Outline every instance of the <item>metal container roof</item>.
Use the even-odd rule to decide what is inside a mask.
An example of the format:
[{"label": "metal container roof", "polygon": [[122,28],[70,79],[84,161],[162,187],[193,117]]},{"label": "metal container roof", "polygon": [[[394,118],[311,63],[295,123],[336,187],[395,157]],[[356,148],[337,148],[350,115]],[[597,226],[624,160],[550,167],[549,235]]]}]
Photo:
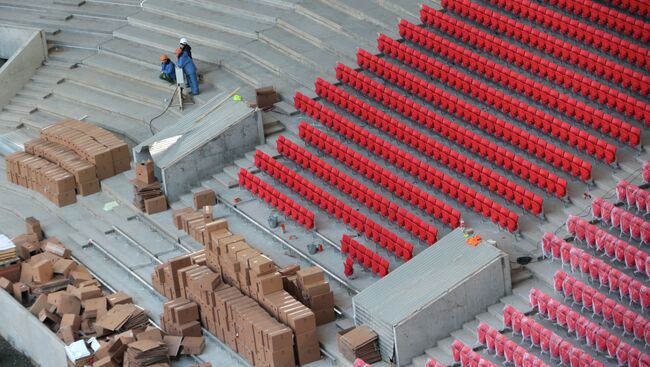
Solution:
[{"label": "metal container roof", "polygon": [[449,290],[461,285],[464,281],[490,264],[506,255],[493,246],[484,242],[475,247],[467,244],[461,229],[456,229],[419,254],[355,296],[353,300],[355,322],[367,324],[380,335],[380,347],[384,357],[391,358],[393,345],[393,328],[446,294]]},{"label": "metal container roof", "polygon": [[161,131],[134,148],[136,155],[148,151],[157,166],[161,169],[166,169],[219,135],[233,125],[254,113],[254,109],[249,107],[245,102],[231,100],[227,94],[218,94],[203,106],[185,115],[175,124]]}]

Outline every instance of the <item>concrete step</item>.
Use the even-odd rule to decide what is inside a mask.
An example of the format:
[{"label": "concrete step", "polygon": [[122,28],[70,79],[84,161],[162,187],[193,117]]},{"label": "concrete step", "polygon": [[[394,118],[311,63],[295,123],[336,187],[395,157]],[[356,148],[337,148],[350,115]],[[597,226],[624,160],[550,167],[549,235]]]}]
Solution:
[{"label": "concrete step", "polygon": [[71,48],[59,46],[53,46],[48,49],[48,58],[59,61],[63,61],[80,63],[85,59],[96,54],[98,50],[92,49],[85,49]]},{"label": "concrete step", "polygon": [[60,117],[41,110],[39,110],[23,118],[22,121],[25,125],[33,128],[39,130],[52,124],[60,120]]},{"label": "concrete step", "polygon": [[17,105],[10,103],[11,104],[5,106],[2,110],[19,114],[28,114],[33,112],[37,109],[33,106],[27,106]]},{"label": "concrete step", "polygon": [[272,46],[276,49],[288,55],[295,60],[319,72],[331,75],[335,75],[334,68],[339,61],[349,64],[355,61],[350,58],[344,58],[329,51],[314,47],[314,45],[299,37],[281,28],[274,28],[260,32],[259,35],[260,40]]},{"label": "concrete step", "polygon": [[41,99],[47,98],[52,93],[48,91],[42,91],[30,89],[22,89],[21,91],[17,93],[17,96],[28,98]]},{"label": "concrete step", "polygon": [[300,2],[300,0],[250,0],[254,3],[258,3],[271,6],[276,7],[281,9],[292,10],[296,8],[296,4]]},{"label": "concrete step", "polygon": [[87,115],[86,120],[104,128],[126,137],[135,142],[140,142],[151,136],[148,126],[141,121],[135,120],[124,116],[112,114],[103,110],[86,105],[82,105],[55,95],[39,103],[39,111],[44,111],[50,114],[64,118],[72,118],[79,119]]},{"label": "concrete step", "polygon": [[414,358],[413,358],[410,365],[407,365],[407,367],[411,366],[414,367],[425,367],[429,357],[425,354]]},{"label": "concrete step", "polygon": [[[420,24],[419,16],[419,12],[422,2],[419,0],[401,0],[398,2],[387,0],[373,0],[378,4],[385,8],[390,10],[395,13],[397,13],[400,17],[408,20],[416,24]],[[435,9],[440,9],[439,3],[436,1],[431,1],[426,4]]]},{"label": "concrete step", "polygon": [[78,64],[71,62],[60,61],[54,60],[47,60],[44,62],[44,66],[47,66],[51,68],[66,69],[70,69],[74,68]]},{"label": "concrete step", "polygon": [[245,18],[253,21],[272,24],[276,23],[278,18],[287,13],[287,9],[281,9],[275,6],[269,5],[262,2],[258,2],[245,0],[190,0],[189,2],[210,10],[228,14],[240,18]]},{"label": "concrete step", "polygon": [[74,83],[63,83],[54,92],[55,95],[76,103],[87,106],[100,109],[108,113],[122,116],[141,121],[147,121],[161,112],[162,108],[157,108],[144,104],[135,102],[127,98],[108,93],[103,92]]},{"label": "concrete step", "polygon": [[42,85],[54,86],[63,82],[64,78],[56,76],[53,76],[43,75],[37,72],[37,73],[33,75],[30,79],[30,80],[41,84]]},{"label": "concrete step", "polygon": [[241,55],[234,55],[222,61],[222,67],[235,76],[249,85],[256,88],[271,85],[278,85],[281,81],[275,71],[271,71],[259,63]]},{"label": "concrete step", "polygon": [[[99,72],[94,69],[85,66],[81,66],[75,72],[71,74],[68,80],[83,86],[122,97],[125,97],[130,100],[150,105],[154,107],[162,107],[167,105],[173,89],[167,88],[156,88],[149,84],[140,83],[139,81],[112,74]],[[151,78],[157,77],[157,75],[152,73]]]},{"label": "concrete step", "polygon": [[454,339],[462,341],[462,342],[471,347],[475,346],[477,343],[476,335],[475,332],[471,332],[462,328],[451,333],[451,335]]},{"label": "concrete step", "polygon": [[49,45],[68,46],[87,48],[96,48],[104,42],[113,39],[112,35],[106,34],[93,34],[68,31],[62,31],[54,35],[46,38]]},{"label": "concrete step", "polygon": [[52,12],[56,11],[67,12],[77,15],[97,18],[99,21],[103,18],[107,20],[125,20],[127,16],[139,11],[137,8],[123,6],[123,4],[112,4],[108,2],[96,1],[88,1],[81,5],[72,7],[68,5],[57,4],[51,0],[36,0],[27,2],[21,1],[1,0],[0,5],[9,7],[10,8],[33,11]]},{"label": "concrete step", "polygon": [[[7,0],[2,0],[0,3],[0,20],[12,22],[19,22],[25,25],[35,26],[39,28],[44,27],[66,31],[85,32],[91,34],[109,34],[114,30],[123,25],[123,21],[83,17],[73,17],[68,20],[60,20],[41,18],[40,16],[46,11],[43,9],[39,10],[33,9],[24,9],[6,6]],[[20,2],[27,4],[28,2]]]},{"label": "concrete step", "polygon": [[361,42],[352,38],[345,34],[334,30],[299,14],[293,13],[278,19],[278,26],[309,42],[317,47],[329,50],[340,56],[350,58],[355,56],[357,47],[362,47],[367,49],[371,49],[375,46],[373,42]]},{"label": "concrete step", "polygon": [[85,60],[83,64],[87,69],[97,70],[99,72],[122,77],[141,84],[145,84],[151,88],[169,93],[174,89],[168,82],[158,79],[158,69],[146,67],[138,63],[130,62],[120,57],[117,57],[109,53],[101,53]]},{"label": "concrete step", "polygon": [[163,15],[174,14],[174,17],[186,22],[199,25],[230,34],[245,37],[251,39],[257,39],[257,33],[272,26],[275,22],[260,22],[249,18],[243,19],[231,13],[227,13],[187,2],[178,2],[170,0],[149,0],[143,4],[146,11],[153,12]]},{"label": "concrete step", "polygon": [[[175,35],[163,34],[155,30],[147,28],[140,28],[130,25],[119,29],[114,32],[114,37],[124,40],[130,41],[133,43],[142,45],[161,50],[166,53],[171,57],[174,55],[174,51],[178,46],[178,37]],[[218,50],[208,47],[200,47],[193,50],[192,55],[200,71],[203,67],[200,61],[211,64],[218,64],[220,60],[231,55],[231,53],[224,50]],[[113,43],[112,41],[102,45],[102,50],[109,50],[119,55],[121,50],[112,48]],[[158,57],[151,60],[157,65],[159,61]]]},{"label": "concrete step", "polygon": [[50,93],[56,85],[57,84],[42,83],[44,82],[35,81],[31,80],[25,84],[23,90],[35,91],[47,93]]},{"label": "concrete step", "polygon": [[477,321],[485,323],[490,326],[498,330],[500,330],[504,327],[502,321],[497,319],[494,315],[489,312],[485,312],[485,313],[478,314],[476,317]]},{"label": "concrete step", "polygon": [[19,106],[28,107],[33,107],[37,104],[38,100],[39,99],[17,95],[11,99],[11,104]]},{"label": "concrete step", "polygon": [[318,75],[316,71],[298,63],[285,54],[281,53],[265,43],[258,41],[255,41],[243,46],[241,50],[243,55],[267,68],[281,76],[285,75],[305,87],[312,87],[315,80]]},{"label": "concrete step", "polygon": [[363,1],[363,2],[352,0],[328,0],[327,4],[349,15],[376,25],[388,30],[395,27],[399,19],[399,15],[373,1]]}]

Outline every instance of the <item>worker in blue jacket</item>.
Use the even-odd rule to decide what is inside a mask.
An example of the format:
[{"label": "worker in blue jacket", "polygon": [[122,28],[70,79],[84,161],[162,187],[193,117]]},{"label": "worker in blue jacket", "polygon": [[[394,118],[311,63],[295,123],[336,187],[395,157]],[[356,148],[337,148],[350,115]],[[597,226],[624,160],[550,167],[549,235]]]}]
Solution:
[{"label": "worker in blue jacket", "polygon": [[183,69],[184,74],[187,76],[187,79],[192,95],[199,95],[199,89],[197,73],[197,69],[191,57],[180,48],[176,49],[176,54],[178,57],[177,63],[179,67]]},{"label": "worker in blue jacket", "polygon": [[161,72],[159,78],[168,82],[171,84],[176,84],[175,67],[174,63],[170,60],[168,56],[164,54],[160,55],[161,67]]}]

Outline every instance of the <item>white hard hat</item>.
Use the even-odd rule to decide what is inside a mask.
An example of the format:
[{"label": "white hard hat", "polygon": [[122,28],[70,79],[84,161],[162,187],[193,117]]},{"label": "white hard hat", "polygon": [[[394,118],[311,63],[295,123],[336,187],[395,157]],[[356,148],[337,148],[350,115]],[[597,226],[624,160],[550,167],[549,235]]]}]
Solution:
[{"label": "white hard hat", "polygon": [[188,43],[186,37],[185,39],[184,37],[180,39],[180,44],[183,44],[184,45]]}]

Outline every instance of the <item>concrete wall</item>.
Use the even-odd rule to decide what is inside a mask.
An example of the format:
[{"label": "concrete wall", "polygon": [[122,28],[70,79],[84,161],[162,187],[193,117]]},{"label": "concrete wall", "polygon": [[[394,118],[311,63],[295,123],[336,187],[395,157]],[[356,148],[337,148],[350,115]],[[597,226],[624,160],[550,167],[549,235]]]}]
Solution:
[{"label": "concrete wall", "polygon": [[47,53],[47,47],[44,33],[38,29],[8,26],[4,26],[0,25],[0,58],[8,59],[6,63],[0,68],[0,108],[6,106],[9,102],[19,91],[23,89],[24,84],[31,78],[46,59]]},{"label": "concrete wall", "polygon": [[452,332],[461,328],[463,324],[471,320],[479,313],[486,312],[487,307],[498,302],[509,290],[508,279],[504,278],[504,267],[509,268],[507,256],[496,260],[457,286],[451,289],[444,295],[398,325],[394,328],[395,342],[397,350],[397,365],[401,366],[409,364],[412,358],[423,354],[427,348],[431,348],[438,341],[447,337]]},{"label": "concrete wall", "polygon": [[8,341],[12,346],[32,359],[37,365],[45,367],[64,367],[68,365],[63,342],[34,316],[11,296],[7,292],[0,290],[0,335]]},{"label": "concrete wall", "polygon": [[258,113],[254,113],[228,129],[219,136],[187,156],[172,166],[163,170],[162,175],[166,195],[169,202],[178,200],[181,195],[190,191],[191,187],[219,172],[225,167],[232,164],[235,160],[243,157],[245,153],[250,151],[260,144],[260,138],[258,132]]}]

